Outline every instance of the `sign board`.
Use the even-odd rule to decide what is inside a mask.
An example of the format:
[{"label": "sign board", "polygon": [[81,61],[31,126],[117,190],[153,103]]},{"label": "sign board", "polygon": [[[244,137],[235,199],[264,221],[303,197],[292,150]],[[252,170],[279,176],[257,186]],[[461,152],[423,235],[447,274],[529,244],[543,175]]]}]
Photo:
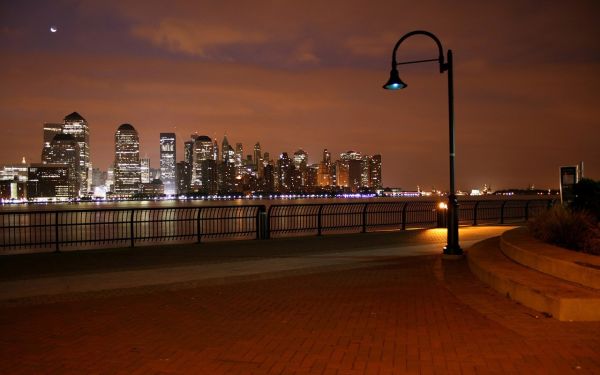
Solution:
[{"label": "sign board", "polygon": [[560,168],[560,189],[561,203],[569,205],[573,200],[575,196],[573,190],[574,186],[579,180],[579,166],[564,166]]}]

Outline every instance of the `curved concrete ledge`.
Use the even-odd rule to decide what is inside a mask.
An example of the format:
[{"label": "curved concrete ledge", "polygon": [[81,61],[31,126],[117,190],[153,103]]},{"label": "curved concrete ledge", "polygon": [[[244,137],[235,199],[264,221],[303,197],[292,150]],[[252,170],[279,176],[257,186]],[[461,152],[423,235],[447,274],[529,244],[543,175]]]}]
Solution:
[{"label": "curved concrete ledge", "polygon": [[500,248],[505,255],[514,261],[528,267],[547,274],[569,281],[600,290],[600,257],[596,256],[564,249],[545,243],[534,238],[529,234],[526,228],[517,228],[501,234],[500,244]]},{"label": "curved concrete ledge", "polygon": [[500,249],[500,239],[497,237],[477,243],[470,248],[467,257],[471,271],[482,281],[506,296],[528,307],[552,316],[561,321],[600,321],[600,291],[554,277],[522,266],[506,257]]}]

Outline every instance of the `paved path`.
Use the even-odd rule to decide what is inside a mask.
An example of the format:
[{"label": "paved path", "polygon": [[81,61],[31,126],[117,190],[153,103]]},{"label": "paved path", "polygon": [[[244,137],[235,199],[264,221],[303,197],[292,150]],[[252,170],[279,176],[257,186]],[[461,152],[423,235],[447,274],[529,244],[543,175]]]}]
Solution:
[{"label": "paved path", "polygon": [[[600,323],[558,322],[512,302],[483,285],[471,275],[465,261],[445,261],[438,255],[444,232],[434,230],[399,233],[208,245],[201,254],[174,247],[162,258],[153,249],[138,249],[135,254],[128,251],[61,255],[60,260],[49,261],[53,255],[1,258],[1,289],[12,283],[68,278],[84,280],[91,275],[109,275],[121,281],[135,279],[128,271],[162,280],[127,289],[100,289],[16,300],[0,304],[0,373],[13,374],[317,374],[538,373],[542,374],[600,373]],[[473,240],[496,234],[507,228],[463,228],[463,246]],[[213,277],[187,277],[202,269],[201,276],[214,271]],[[173,282],[174,270],[189,275]],[[262,254],[247,252],[263,248]],[[218,269],[229,269],[218,275]]]}]

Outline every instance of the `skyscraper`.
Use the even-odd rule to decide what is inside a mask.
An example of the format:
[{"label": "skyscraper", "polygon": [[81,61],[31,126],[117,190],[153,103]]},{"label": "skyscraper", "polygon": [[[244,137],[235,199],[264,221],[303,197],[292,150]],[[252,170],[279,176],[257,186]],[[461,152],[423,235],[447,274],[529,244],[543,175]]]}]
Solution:
[{"label": "skyscraper", "polygon": [[381,167],[382,163],[381,157],[380,153],[372,156],[370,167],[370,171],[371,187],[375,189],[379,189],[383,188]]},{"label": "skyscraper", "polygon": [[150,163],[150,159],[148,158],[141,158],[140,161],[141,181],[141,183],[150,183],[151,179]]},{"label": "skyscraper", "polygon": [[160,173],[164,188],[164,193],[167,195],[172,195],[176,194],[177,187],[176,174],[176,137],[175,133],[160,133]]},{"label": "skyscraper", "polygon": [[114,189],[115,195],[128,197],[139,192],[141,181],[141,169],[139,151],[139,140],[138,133],[132,125],[128,124],[122,124],[115,133],[115,151],[114,174],[115,185]]},{"label": "skyscraper", "polygon": [[91,188],[91,167],[90,150],[89,129],[87,121],[82,116],[76,112],[73,112],[65,117],[62,129],[63,133],[72,135],[79,146],[80,158],[79,157],[80,169],[79,167],[81,182],[79,196],[87,195]]},{"label": "skyscraper", "polygon": [[[362,182],[362,157],[360,153],[355,151],[349,151],[340,154],[341,160],[348,168],[348,182],[346,186],[350,188],[352,192],[356,192],[360,189]],[[338,186],[344,186],[339,181],[338,182]]]},{"label": "skyscraper", "polygon": [[217,174],[216,161],[213,159],[214,155],[212,140],[207,136],[198,136],[194,143],[193,165],[192,172],[192,185],[194,189],[202,193],[209,194],[214,194],[217,190]]},{"label": "skyscraper", "polygon": [[62,123],[44,123],[43,128],[43,137],[44,143],[42,153],[42,161],[44,164],[44,159],[47,158],[47,154],[49,151],[51,143],[55,135],[62,133],[62,129],[63,125]]},{"label": "skyscraper", "polygon": [[237,176],[235,177],[241,177],[243,173],[243,147],[242,143],[236,143],[235,152],[235,164]]},{"label": "skyscraper", "polygon": [[294,180],[294,175],[293,171],[295,170],[292,160],[288,156],[287,152],[283,152],[277,162],[278,189],[281,192],[290,192],[293,186]]},{"label": "skyscraper", "polygon": [[42,155],[42,164],[64,165],[68,167],[68,175],[66,178],[68,183],[60,194],[73,198],[78,197],[80,190],[80,165],[79,160],[80,156],[79,145],[71,134],[57,133],[54,137],[49,146],[44,148]]}]

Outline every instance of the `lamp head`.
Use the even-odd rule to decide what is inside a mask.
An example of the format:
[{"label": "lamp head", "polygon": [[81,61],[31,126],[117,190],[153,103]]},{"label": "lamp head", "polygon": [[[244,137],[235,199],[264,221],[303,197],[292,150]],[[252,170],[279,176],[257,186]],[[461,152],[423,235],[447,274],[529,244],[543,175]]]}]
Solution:
[{"label": "lamp head", "polygon": [[397,90],[402,89],[407,87],[407,84],[402,81],[399,76],[398,71],[395,67],[393,67],[390,73],[390,77],[388,81],[384,86],[383,84],[383,88],[389,90]]}]

